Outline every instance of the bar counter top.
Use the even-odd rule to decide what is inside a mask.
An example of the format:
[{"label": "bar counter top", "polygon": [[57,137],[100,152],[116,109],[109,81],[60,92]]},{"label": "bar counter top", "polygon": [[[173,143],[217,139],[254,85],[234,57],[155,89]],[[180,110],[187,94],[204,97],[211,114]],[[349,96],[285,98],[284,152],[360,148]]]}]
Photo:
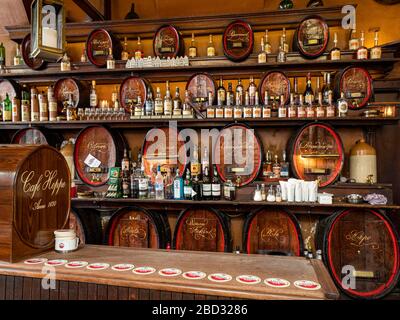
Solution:
[{"label": "bar counter top", "polygon": [[[60,282],[72,282],[82,284],[94,284],[129,289],[134,288],[160,292],[191,294],[195,296],[222,298],[259,299],[339,299],[339,294],[328,272],[322,262],[318,260],[310,260],[300,257],[289,257],[223,253],[167,250],[139,249],[91,245],[87,245],[72,253],[61,254],[53,251],[36,256],[35,258],[44,258],[49,260],[60,259],[71,261],[85,261],[89,263],[108,263],[110,267],[103,270],[90,270],[86,267],[71,269],[63,265],[55,266],[56,274],[56,280]],[[0,263],[0,290],[7,294],[1,281],[8,282],[7,278],[12,277],[23,279],[33,278],[37,281],[45,276],[43,272],[44,264],[27,264],[22,261],[14,264]],[[163,276],[158,272],[165,268],[179,268],[183,273],[189,271],[203,271],[207,276],[202,279],[186,279],[182,274],[175,276]],[[131,271],[114,271],[111,266],[122,263],[132,264],[136,267],[150,266],[157,270],[151,274],[136,274]],[[282,288],[271,287],[263,281],[268,278],[281,278],[290,282],[289,286]],[[315,290],[303,289],[293,284],[299,280],[309,280],[320,284],[320,288]],[[215,273],[225,273],[233,277],[230,281],[219,283],[209,280],[208,276]],[[250,284],[239,282],[236,278],[241,275],[252,275],[260,278],[262,282]]]}]

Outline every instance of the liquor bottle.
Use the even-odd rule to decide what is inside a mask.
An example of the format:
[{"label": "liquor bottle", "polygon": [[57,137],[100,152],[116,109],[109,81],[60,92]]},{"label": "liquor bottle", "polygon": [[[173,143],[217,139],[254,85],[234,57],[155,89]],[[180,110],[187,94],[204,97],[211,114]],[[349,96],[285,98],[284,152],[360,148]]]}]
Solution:
[{"label": "liquor bottle", "polygon": [[164,198],[164,181],[161,171],[160,165],[158,165],[157,168],[157,174],[155,180],[155,192],[156,200],[163,200]]},{"label": "liquor bottle", "polygon": [[207,165],[203,173],[202,186],[202,200],[210,200],[212,199],[211,188],[211,183],[209,175],[209,168]]},{"label": "liquor bottle", "polygon": [[300,100],[299,98],[300,96],[298,90],[298,81],[296,77],[294,79],[294,93],[293,91],[294,97],[294,103],[295,105],[299,105]]},{"label": "liquor bottle", "polygon": [[282,37],[281,40],[279,47],[279,50],[277,56],[277,61],[278,63],[282,63],[286,62],[286,54],[284,50],[283,42],[282,39],[283,41]]},{"label": "liquor bottle", "polygon": [[36,88],[34,87],[32,88],[31,89],[31,121],[39,121],[40,117],[39,111],[38,92]]},{"label": "liquor bottle", "polygon": [[235,102],[235,96],[232,88],[232,83],[230,82],[228,82],[228,89],[226,93],[226,105],[229,106],[233,106]]},{"label": "liquor bottle", "polygon": [[134,54],[135,59],[139,59],[143,58],[144,54],[143,50],[142,49],[141,41],[140,37],[138,37],[137,46],[135,51]]},{"label": "liquor bottle", "polygon": [[55,121],[57,120],[58,112],[58,107],[57,100],[54,95],[54,90],[53,86],[49,86],[47,92],[48,101],[49,117],[49,121]]},{"label": "liquor bottle", "polygon": [[335,107],[332,102],[332,97],[333,93],[331,92],[329,92],[328,97],[328,101],[326,109],[326,117],[335,117]]},{"label": "liquor bottle", "polygon": [[193,156],[191,160],[191,168],[190,170],[192,177],[199,176],[201,173],[201,168],[199,160],[198,148],[199,147],[195,145],[193,151]]},{"label": "liquor bottle", "polygon": [[306,105],[306,117],[309,118],[314,118],[316,114],[314,106],[312,102],[311,102]]},{"label": "liquor bottle", "polygon": [[249,105],[253,106],[255,103],[255,94],[257,90],[257,87],[254,81],[253,75],[252,77],[251,75],[249,82],[248,92],[249,94]]},{"label": "liquor bottle", "polygon": [[255,93],[255,103],[253,109],[253,118],[261,118],[262,116],[262,109],[259,103],[259,95],[257,90]]},{"label": "liquor bottle", "polygon": [[48,116],[48,103],[47,98],[44,92],[43,92],[38,96],[39,104],[39,120],[42,121],[48,121],[49,117]]},{"label": "liquor bottle", "polygon": [[131,9],[127,14],[124,19],[126,20],[133,19],[138,19],[139,17],[135,11],[135,5],[133,2],[131,5]]},{"label": "liquor bottle", "polygon": [[265,90],[264,100],[264,104],[262,112],[262,117],[265,118],[271,118],[271,108],[269,104],[269,95],[268,90]]},{"label": "liquor bottle", "polygon": [[138,172],[140,171],[136,168],[137,169],[133,169],[130,177],[130,181],[131,197],[135,199],[138,199],[139,197],[139,177]]},{"label": "liquor bottle", "polygon": [[207,49],[207,55],[208,57],[212,57],[216,55],[216,51],[213,43],[213,38],[212,34],[210,34],[209,39],[209,41]]},{"label": "liquor bottle", "polygon": [[60,65],[61,71],[71,71],[71,63],[70,59],[67,54],[66,52],[65,52],[62,58]]},{"label": "liquor bottle", "polygon": [[280,102],[278,110],[278,117],[281,118],[286,118],[287,116],[287,109],[285,105],[284,96],[285,95],[281,95],[280,98]]},{"label": "liquor bottle", "polygon": [[170,91],[169,85],[169,81],[167,81],[166,84],[166,91],[164,99],[164,115],[169,116],[173,115],[172,114],[172,110],[173,104]]},{"label": "liquor bottle", "polygon": [[125,198],[129,198],[131,195],[130,184],[130,180],[129,176],[127,176],[122,178],[122,197]]},{"label": "liquor bottle", "polygon": [[356,29],[352,29],[351,32],[349,43],[349,50],[354,50],[352,51],[358,50],[359,46],[360,46],[359,39],[357,37],[356,33]]},{"label": "liquor bottle", "polygon": [[322,92],[319,92],[318,97],[318,104],[316,110],[316,118],[325,117],[325,108],[323,104],[323,101]]},{"label": "liquor bottle", "polygon": [[341,96],[340,99],[337,100],[338,114],[339,117],[345,117],[347,114],[348,108],[348,104],[347,100],[346,100],[343,92],[341,92]]},{"label": "liquor bottle", "polygon": [[208,106],[212,106],[214,101],[214,96],[211,90],[208,93],[208,97],[206,102],[204,103]]},{"label": "liquor bottle", "polygon": [[279,179],[281,176],[281,165],[279,161],[278,160],[278,155],[275,154],[274,159],[275,157],[275,160],[272,166],[273,176],[274,178]]},{"label": "liquor bottle", "polygon": [[182,101],[180,97],[180,94],[179,87],[176,87],[175,96],[173,100],[173,115],[176,116],[181,116],[182,114]]},{"label": "liquor bottle", "polygon": [[305,103],[308,104],[312,104],[312,103],[314,99],[314,93],[312,87],[311,75],[312,74],[308,73],[307,78],[307,82],[306,87],[304,93]]},{"label": "liquor bottle", "polygon": [[164,180],[164,198],[167,199],[174,199],[174,179],[172,178],[171,169],[172,168],[167,168],[167,173]]},{"label": "liquor bottle", "polygon": [[282,41],[281,39],[282,43],[283,51],[287,54],[289,51],[289,44],[287,43],[286,34],[286,28],[283,28],[282,33]]},{"label": "liquor bottle", "polygon": [[223,80],[221,76],[219,83],[219,87],[217,89],[217,105],[221,106],[226,104],[226,89],[224,88],[223,81]]},{"label": "liquor bottle", "polygon": [[139,118],[144,114],[143,109],[141,96],[137,96],[137,102],[135,107],[134,108],[134,116],[135,118]]},{"label": "liquor bottle", "polygon": [[331,75],[329,72],[325,72],[327,73],[324,73],[324,82],[322,90],[323,98],[323,102],[324,104],[328,104],[328,101],[329,93],[332,93],[331,80]]},{"label": "liquor bottle", "polygon": [[378,31],[375,31],[374,42],[374,46],[370,51],[370,59],[381,59],[382,54],[382,50],[378,43]]},{"label": "liquor bottle", "polygon": [[272,98],[271,111],[271,117],[278,117],[279,109],[279,100],[278,102],[279,97],[277,96]]},{"label": "liquor bottle", "polygon": [[71,94],[69,94],[67,102],[67,111],[66,115],[67,121],[73,121],[77,119],[76,110],[76,108],[73,99],[73,95]]},{"label": "liquor bottle", "polygon": [[192,33],[191,45],[188,50],[188,56],[191,58],[197,57],[197,48],[195,40],[194,33]]},{"label": "liquor bottle", "polygon": [[21,95],[22,98],[21,103],[21,121],[26,122],[32,121],[31,120],[31,115],[30,98],[29,91],[25,83],[22,88]]},{"label": "liquor bottle", "polygon": [[16,51],[13,61],[14,62],[14,66],[17,66],[22,64],[22,59],[20,50],[20,46],[18,43],[16,46]]},{"label": "liquor bottle", "polygon": [[82,63],[86,63],[87,61],[87,57],[86,50],[84,47],[82,50],[81,58],[80,56],[80,62]]},{"label": "liquor bottle", "polygon": [[127,150],[125,147],[123,158],[121,162],[121,167],[122,175],[123,177],[128,175],[130,171],[130,159],[129,159]]},{"label": "liquor bottle", "polygon": [[129,54],[127,46],[128,47],[127,37],[124,37],[123,48],[123,50],[121,54],[121,60],[125,61],[129,60]]},{"label": "liquor bottle", "polygon": [[90,94],[90,107],[92,108],[96,108],[98,104],[98,98],[96,88],[96,81],[94,80],[93,79]]},{"label": "liquor bottle", "polygon": [[12,104],[10,99],[8,93],[6,93],[6,97],[2,103],[3,114],[3,121],[12,121]]},{"label": "liquor bottle", "polygon": [[272,155],[270,151],[271,150],[267,150],[265,160],[263,163],[263,167],[262,176],[265,177],[270,177],[273,175],[272,168]]},{"label": "liquor bottle", "polygon": [[258,55],[258,63],[266,63],[267,61],[267,55],[265,51],[264,39],[262,36],[261,41],[261,49],[259,54]]},{"label": "liquor bottle", "polygon": [[215,109],[212,103],[213,99],[214,101],[213,96],[211,89],[208,94],[208,102],[209,100],[206,111],[207,118],[215,118]]},{"label": "liquor bottle", "polygon": [[189,91],[187,90],[185,90],[185,96],[184,101],[182,105],[182,113],[183,117],[192,117],[193,115],[193,110],[191,105],[190,104],[190,100]]},{"label": "liquor bottle", "polygon": [[340,60],[341,58],[341,51],[337,44],[338,42],[337,36],[337,32],[335,32],[334,35],[334,47],[331,49],[330,54],[330,59],[334,61],[335,60]]},{"label": "liquor bottle", "polygon": [[245,101],[243,109],[243,118],[251,118],[253,114],[253,109],[251,104],[250,103],[249,93],[250,92],[246,91],[245,96]]},{"label": "liquor bottle", "polygon": [[357,51],[357,59],[359,60],[363,60],[368,59],[368,50],[364,45],[364,39],[365,41],[364,35],[364,31],[361,31],[360,46]]},{"label": "liquor bottle", "polygon": [[209,172],[209,155],[208,148],[206,147],[204,147],[204,150],[203,155],[201,161],[201,169],[204,174],[205,171],[207,167]]},{"label": "liquor bottle", "polygon": [[192,200],[192,185],[191,180],[190,171],[188,168],[186,171],[186,177],[184,183],[184,199],[187,200]]},{"label": "liquor bottle", "polygon": [[5,67],[6,61],[6,52],[5,48],[3,44],[3,42],[1,42],[0,45],[0,67],[3,68]]},{"label": "liquor bottle", "polygon": [[141,167],[139,171],[138,179],[139,193],[139,199],[145,199],[149,197],[148,191],[149,189],[149,179],[145,176],[144,169],[144,163],[142,160],[141,165]]},{"label": "liquor bottle", "polygon": [[320,91],[321,93],[320,86],[320,78],[318,75],[316,78],[316,88],[314,92],[314,96],[313,103],[318,103],[318,98]]},{"label": "liquor bottle", "polygon": [[174,179],[173,184],[174,193],[173,193],[175,201],[176,200],[183,200],[184,198],[184,183],[182,178],[179,173],[179,169],[176,170],[176,175]]},{"label": "liquor bottle", "polygon": [[115,60],[113,56],[112,48],[109,48],[109,55],[108,53],[106,64],[107,62],[107,69],[115,69]]},{"label": "liquor bottle", "polygon": [[265,183],[261,184],[261,200],[264,201],[266,200],[266,193],[265,184],[263,184]]},{"label": "liquor bottle", "polygon": [[161,96],[161,92],[159,87],[157,87],[156,90],[156,97],[154,103],[154,112],[156,116],[160,116],[163,115],[164,111],[164,107],[163,100]]},{"label": "liquor bottle", "polygon": [[21,121],[21,101],[15,96],[12,100],[12,122],[17,122]]},{"label": "liquor bottle", "polygon": [[236,102],[235,104],[236,106],[240,106],[243,105],[243,94],[244,90],[243,86],[241,82],[241,80],[239,77],[238,82],[238,83],[236,87],[235,102]]},{"label": "liquor bottle", "polygon": [[[198,175],[195,175],[192,182],[192,200],[197,201],[201,200],[201,185],[199,181]],[[192,174],[193,176],[193,173]]]},{"label": "liquor bottle", "polygon": [[268,29],[266,29],[265,34],[265,51],[267,55],[272,54],[272,47],[269,41]]},{"label": "liquor bottle", "polygon": [[290,104],[288,110],[288,116],[289,118],[293,118],[297,117],[297,109],[294,103],[294,93],[291,93],[290,96]]},{"label": "liquor bottle", "polygon": [[221,198],[221,184],[218,175],[217,169],[215,165],[213,167],[213,174],[211,187],[212,197],[213,200],[220,200]]},{"label": "liquor bottle", "polygon": [[280,176],[283,178],[288,178],[289,176],[289,162],[287,162],[286,157],[286,152],[284,149],[282,153],[281,169]]},{"label": "liquor bottle", "polygon": [[306,117],[306,113],[304,105],[304,99],[302,94],[300,94],[299,97],[299,105],[297,107],[297,114],[298,118],[304,118]]}]

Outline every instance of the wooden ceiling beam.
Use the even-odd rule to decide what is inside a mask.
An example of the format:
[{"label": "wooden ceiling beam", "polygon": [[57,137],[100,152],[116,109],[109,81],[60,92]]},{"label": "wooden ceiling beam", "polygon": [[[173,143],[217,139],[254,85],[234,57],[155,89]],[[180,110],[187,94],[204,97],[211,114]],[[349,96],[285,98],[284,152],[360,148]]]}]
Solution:
[{"label": "wooden ceiling beam", "polygon": [[104,21],[105,19],[104,15],[97,10],[88,0],[73,0],[73,2],[77,5],[94,21]]}]

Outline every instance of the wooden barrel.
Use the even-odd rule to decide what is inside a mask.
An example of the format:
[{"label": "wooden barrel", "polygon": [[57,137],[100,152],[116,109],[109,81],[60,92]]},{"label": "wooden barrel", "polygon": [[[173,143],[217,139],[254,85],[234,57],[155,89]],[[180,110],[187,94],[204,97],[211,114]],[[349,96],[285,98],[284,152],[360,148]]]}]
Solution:
[{"label": "wooden barrel", "polygon": [[243,124],[230,124],[222,129],[217,139],[214,151],[214,158],[219,176],[224,181],[231,180],[239,186],[243,186],[252,182],[258,175],[261,168],[263,151],[261,142],[254,130]]},{"label": "wooden barrel", "polygon": [[26,128],[18,130],[13,136],[11,140],[11,144],[39,145],[43,144],[52,146],[56,148],[60,148],[63,138],[59,133],[47,130],[43,128],[30,128]]},{"label": "wooden barrel", "polygon": [[336,181],[340,174],[344,163],[344,149],[343,144],[339,135],[332,127],[326,124],[318,123],[308,124],[301,128],[291,141],[290,154],[290,158],[292,165],[292,170],[296,178],[308,181],[319,180],[319,186],[324,187]]},{"label": "wooden barrel", "polygon": [[[399,240],[397,232],[388,218],[382,213],[372,209],[352,208],[339,212],[324,220],[319,224],[317,235],[318,246],[323,252],[323,258],[337,286],[350,297],[362,299],[375,299],[383,297],[392,291],[399,279]],[[355,288],[348,287],[351,283],[342,280],[348,273],[355,276]],[[351,271],[346,266],[351,266],[355,269]],[[347,271],[342,270],[345,266]]]},{"label": "wooden barrel", "polygon": [[369,71],[361,67],[357,67],[349,66],[335,76],[335,85],[334,94],[336,99],[340,98],[341,92],[343,92],[349,104],[349,108],[355,110],[362,108],[367,105],[369,101],[373,96],[373,81]]},{"label": "wooden barrel", "polygon": [[225,56],[229,59],[236,62],[243,61],[252,53],[254,44],[254,35],[251,26],[247,23],[241,20],[237,20],[230,23],[226,28],[223,34],[223,48]]},{"label": "wooden barrel", "polygon": [[294,215],[280,208],[270,208],[272,209],[262,208],[250,214],[245,221],[243,232],[243,247],[247,253],[251,254],[255,253],[275,255],[300,256],[303,250],[303,242],[301,233],[299,223]]},{"label": "wooden barrel", "polygon": [[294,50],[297,50],[306,58],[312,59],[321,56],[325,51],[329,42],[329,29],[328,25],[325,20],[321,17],[316,15],[312,15],[305,18],[301,21],[298,27],[295,32],[293,39],[293,46]]},{"label": "wooden barrel", "polygon": [[88,185],[93,186],[101,186],[107,183],[109,176],[109,169],[113,167],[119,167],[122,159],[125,146],[125,142],[122,136],[118,133],[110,130],[105,127],[97,125],[87,127],[80,131],[76,139],[74,151],[74,163],[76,172],[81,180]]},{"label": "wooden barrel", "polygon": [[154,36],[153,43],[153,47],[154,55],[164,59],[178,57],[176,56],[184,55],[184,42],[182,38],[180,33],[177,28],[171,25],[164,25],[159,28],[156,32]]},{"label": "wooden barrel", "polygon": [[205,73],[201,72],[192,75],[189,79],[186,85],[186,90],[188,90],[192,103],[197,104],[203,104],[208,101],[208,95],[211,90],[211,92],[213,97],[216,97],[216,87],[213,79],[210,74]]},{"label": "wooden barrel", "polygon": [[61,153],[49,146],[43,145],[39,146],[17,145],[0,145],[0,222],[0,233],[1,237],[0,246],[0,261],[15,262],[23,258],[32,256],[44,251],[54,248],[54,231],[68,226],[68,216],[70,208],[70,191],[71,179],[67,163]]},{"label": "wooden barrel", "polygon": [[75,231],[80,240],[80,244],[85,244],[86,242],[85,229],[79,216],[77,212],[73,210],[70,211],[69,220],[69,228]]},{"label": "wooden barrel", "polygon": [[58,105],[58,114],[63,110],[63,103],[69,99],[69,95],[73,94],[72,95],[72,99],[76,108],[81,107],[87,107],[89,104],[89,93],[90,89],[87,85],[75,79],[71,78],[63,78],[56,81],[54,85],[54,95],[57,101]]},{"label": "wooden barrel", "polygon": [[108,245],[113,246],[162,249],[167,247],[170,242],[170,228],[165,216],[160,214],[156,214],[150,211],[137,207],[126,207],[118,210],[114,213],[109,222],[106,235]]},{"label": "wooden barrel", "polygon": [[44,69],[47,65],[47,64],[43,59],[39,58],[32,58],[30,57],[31,51],[31,35],[30,33],[26,35],[22,41],[21,46],[21,52],[22,58],[25,64],[26,65],[30,68],[34,70],[39,70]]},{"label": "wooden barrel", "polygon": [[109,54],[109,49],[112,49],[113,56],[115,60],[119,60],[121,58],[122,46],[118,38],[114,36],[111,32],[101,28],[99,28],[92,31],[89,35],[86,41],[86,50],[89,61],[94,65],[101,68],[107,66],[107,58]]},{"label": "wooden barrel", "polygon": [[122,105],[129,114],[131,111],[131,107],[137,106],[138,96],[142,97],[141,98],[141,107],[144,107],[147,96],[147,91],[149,84],[146,80],[140,77],[135,76],[131,76],[124,79],[120,87],[120,91],[119,93],[121,106]]},{"label": "wooden barrel", "polygon": [[157,166],[160,165],[162,174],[169,168],[175,171],[176,168],[179,168],[180,175],[183,175],[188,161],[187,152],[183,138],[179,133],[177,129],[173,127],[162,127],[158,128],[153,128],[147,132],[142,148],[142,158],[144,165],[145,175],[149,177],[154,175],[157,170]]},{"label": "wooden barrel", "polygon": [[285,105],[289,101],[290,95],[290,81],[288,77],[282,72],[278,71],[270,71],[265,74],[262,79],[260,83],[259,90],[259,95],[263,103],[265,103],[264,98],[265,100],[265,91],[269,90],[268,91],[269,95],[269,99],[279,99],[281,95],[284,95]]},{"label": "wooden barrel", "polygon": [[13,80],[1,79],[0,82],[0,97],[2,102],[6,98],[6,94],[8,94],[11,101],[14,97],[16,97],[21,100],[21,89],[19,85],[14,81]]},{"label": "wooden barrel", "polygon": [[191,207],[184,210],[179,216],[174,231],[173,248],[177,250],[211,251],[218,252],[231,252],[231,245],[230,224],[226,216],[212,208],[200,207]]}]

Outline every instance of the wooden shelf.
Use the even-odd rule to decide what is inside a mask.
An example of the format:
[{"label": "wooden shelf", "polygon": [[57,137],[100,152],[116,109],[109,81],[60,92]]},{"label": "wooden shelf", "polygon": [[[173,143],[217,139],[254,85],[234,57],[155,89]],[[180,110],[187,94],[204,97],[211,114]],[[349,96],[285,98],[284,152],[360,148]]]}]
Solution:
[{"label": "wooden shelf", "polygon": [[251,127],[286,126],[302,126],[306,124],[319,121],[337,126],[379,126],[395,124],[399,121],[399,117],[383,118],[385,117],[375,118],[369,118],[358,116],[350,116],[346,117],[322,118],[285,118],[239,119],[179,119],[149,119],[127,120],[99,120],[77,121],[61,121],[51,122],[47,121],[41,122],[0,122],[0,130],[15,130],[32,127],[39,127],[49,129],[81,129],[91,125],[97,124],[104,125],[111,128],[122,129],[142,129],[165,126],[169,125],[170,122],[175,122],[179,128],[188,127],[206,128],[223,127],[231,123],[243,123],[247,124]]},{"label": "wooden shelf", "polygon": [[[196,35],[221,34],[229,23],[237,19],[244,20],[251,24],[254,31],[264,31],[266,27],[270,30],[277,30],[286,27],[287,29],[296,28],[301,21],[307,16],[316,14],[322,16],[330,26],[339,26],[343,16],[341,12],[343,6],[334,6],[330,7],[305,8],[264,12],[250,13],[238,13],[222,15],[186,17],[182,17],[163,19],[145,19],[125,20],[101,21],[101,28],[107,29],[120,37],[136,38],[139,34],[142,38],[152,38],[155,32],[161,25],[170,24],[178,28],[184,36],[190,35],[192,31],[196,33]],[[98,20],[89,22],[67,23],[65,27],[66,35],[67,42],[80,42],[85,40],[90,32],[100,26]],[[30,25],[8,26],[6,28],[11,39],[20,43],[24,36],[29,33],[31,29]]]},{"label": "wooden shelf", "polygon": [[256,54],[251,55],[247,60],[239,63],[232,62],[223,56],[211,57],[202,57],[190,59],[190,66],[155,68],[125,68],[126,61],[117,61],[115,69],[110,70],[96,67],[89,63],[76,63],[72,65],[72,70],[61,72],[59,63],[50,63],[46,70],[36,71],[32,70],[25,66],[7,66],[7,73],[0,74],[0,78],[16,80],[21,83],[41,83],[45,84],[54,82],[61,78],[72,77],[78,80],[84,80],[88,81],[95,80],[101,83],[117,83],[131,75],[143,77],[153,82],[174,81],[187,81],[195,72],[206,72],[218,79],[219,75],[227,79],[234,79],[252,76],[260,78],[266,71],[277,70],[283,71],[290,77],[304,75],[309,72],[314,76],[321,75],[321,71],[329,71],[334,72],[349,66],[361,66],[367,68],[371,74],[381,75],[389,72],[400,59],[393,57],[394,51],[390,49],[384,51],[382,59],[378,60],[353,60],[353,52],[347,51],[343,53],[343,59],[338,61],[329,61],[327,53],[315,60],[304,59],[298,52],[289,53],[287,63],[276,63],[276,55],[270,55],[267,64],[258,64]]}]

